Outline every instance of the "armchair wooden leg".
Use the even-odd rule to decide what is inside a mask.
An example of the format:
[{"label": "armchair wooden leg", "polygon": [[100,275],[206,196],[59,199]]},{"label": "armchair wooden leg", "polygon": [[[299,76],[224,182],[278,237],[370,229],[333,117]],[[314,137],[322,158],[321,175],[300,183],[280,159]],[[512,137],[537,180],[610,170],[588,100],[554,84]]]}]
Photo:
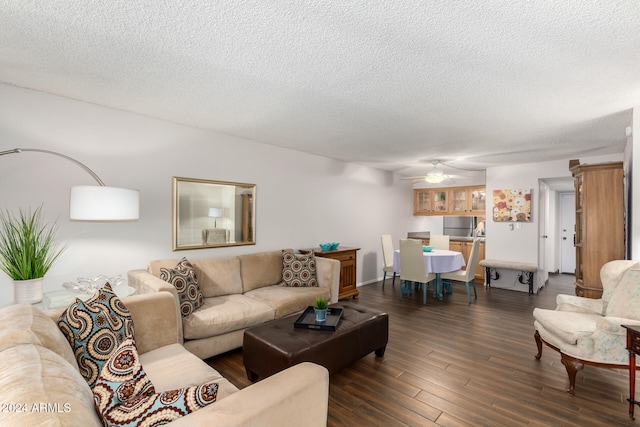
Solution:
[{"label": "armchair wooden leg", "polygon": [[584,368],[584,364],[576,359],[561,353],[561,361],[566,368],[569,379],[569,387],[567,391],[571,396],[575,396],[575,381],[577,372]]},{"label": "armchair wooden leg", "polygon": [[536,359],[539,360],[541,359],[542,351],[542,341],[538,331],[536,329],[534,336],[536,343],[538,351],[538,352],[535,356]]}]

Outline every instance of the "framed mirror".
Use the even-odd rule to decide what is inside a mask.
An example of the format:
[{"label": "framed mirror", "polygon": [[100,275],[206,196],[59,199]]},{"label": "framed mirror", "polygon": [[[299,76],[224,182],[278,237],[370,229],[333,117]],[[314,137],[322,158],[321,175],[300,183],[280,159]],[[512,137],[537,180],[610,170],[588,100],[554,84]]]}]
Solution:
[{"label": "framed mirror", "polygon": [[173,201],[172,213],[173,221],[173,251],[180,250],[247,245],[255,245],[255,209],[256,185],[252,184],[173,177],[172,193]]}]

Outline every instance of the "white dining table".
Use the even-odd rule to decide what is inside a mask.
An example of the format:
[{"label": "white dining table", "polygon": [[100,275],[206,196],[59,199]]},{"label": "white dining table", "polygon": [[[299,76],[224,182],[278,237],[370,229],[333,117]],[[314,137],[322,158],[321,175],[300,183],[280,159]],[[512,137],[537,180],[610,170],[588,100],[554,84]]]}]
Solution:
[{"label": "white dining table", "polygon": [[[423,252],[426,273],[436,273],[436,292],[439,299],[443,298],[440,274],[441,273],[456,271],[466,265],[464,258],[461,252],[441,249],[434,249],[429,252]],[[400,273],[400,250],[396,249],[394,252],[393,268],[395,273]]]}]

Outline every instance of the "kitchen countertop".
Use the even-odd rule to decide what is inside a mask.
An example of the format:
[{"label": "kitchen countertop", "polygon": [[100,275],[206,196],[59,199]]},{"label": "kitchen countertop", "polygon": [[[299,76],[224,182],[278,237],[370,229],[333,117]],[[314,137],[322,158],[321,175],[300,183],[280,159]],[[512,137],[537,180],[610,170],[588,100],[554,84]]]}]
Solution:
[{"label": "kitchen countertop", "polygon": [[[424,232],[408,232],[407,238],[420,239],[430,239],[430,231]],[[456,236],[450,236],[450,241],[457,241],[470,242],[474,240],[474,237]],[[482,242],[486,241],[486,236],[480,236],[479,238]]]}]

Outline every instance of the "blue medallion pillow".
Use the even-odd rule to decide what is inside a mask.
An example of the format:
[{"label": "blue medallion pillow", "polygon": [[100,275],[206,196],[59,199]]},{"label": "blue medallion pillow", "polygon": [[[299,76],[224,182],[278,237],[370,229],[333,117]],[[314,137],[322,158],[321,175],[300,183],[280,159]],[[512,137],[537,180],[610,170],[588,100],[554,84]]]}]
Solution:
[{"label": "blue medallion pillow", "polygon": [[140,362],[134,338],[128,337],[118,348],[104,366],[93,389],[94,403],[98,414],[102,421],[104,426],[157,426],[166,424],[216,401],[219,384],[212,382],[197,386],[156,393]]},{"label": "blue medallion pillow", "polygon": [[125,339],[134,334],[133,322],[129,311],[107,282],[94,296],[85,301],[77,299],[62,313],[57,322],[58,326],[67,339],[74,353],[80,373],[90,386],[93,387],[103,366],[112,354]]},{"label": "blue medallion pillow", "polygon": [[177,289],[181,313],[184,318],[192,313],[204,303],[204,298],[199,286],[195,270],[187,258],[183,258],[173,269],[160,268],[160,278],[165,281],[173,285]]}]

